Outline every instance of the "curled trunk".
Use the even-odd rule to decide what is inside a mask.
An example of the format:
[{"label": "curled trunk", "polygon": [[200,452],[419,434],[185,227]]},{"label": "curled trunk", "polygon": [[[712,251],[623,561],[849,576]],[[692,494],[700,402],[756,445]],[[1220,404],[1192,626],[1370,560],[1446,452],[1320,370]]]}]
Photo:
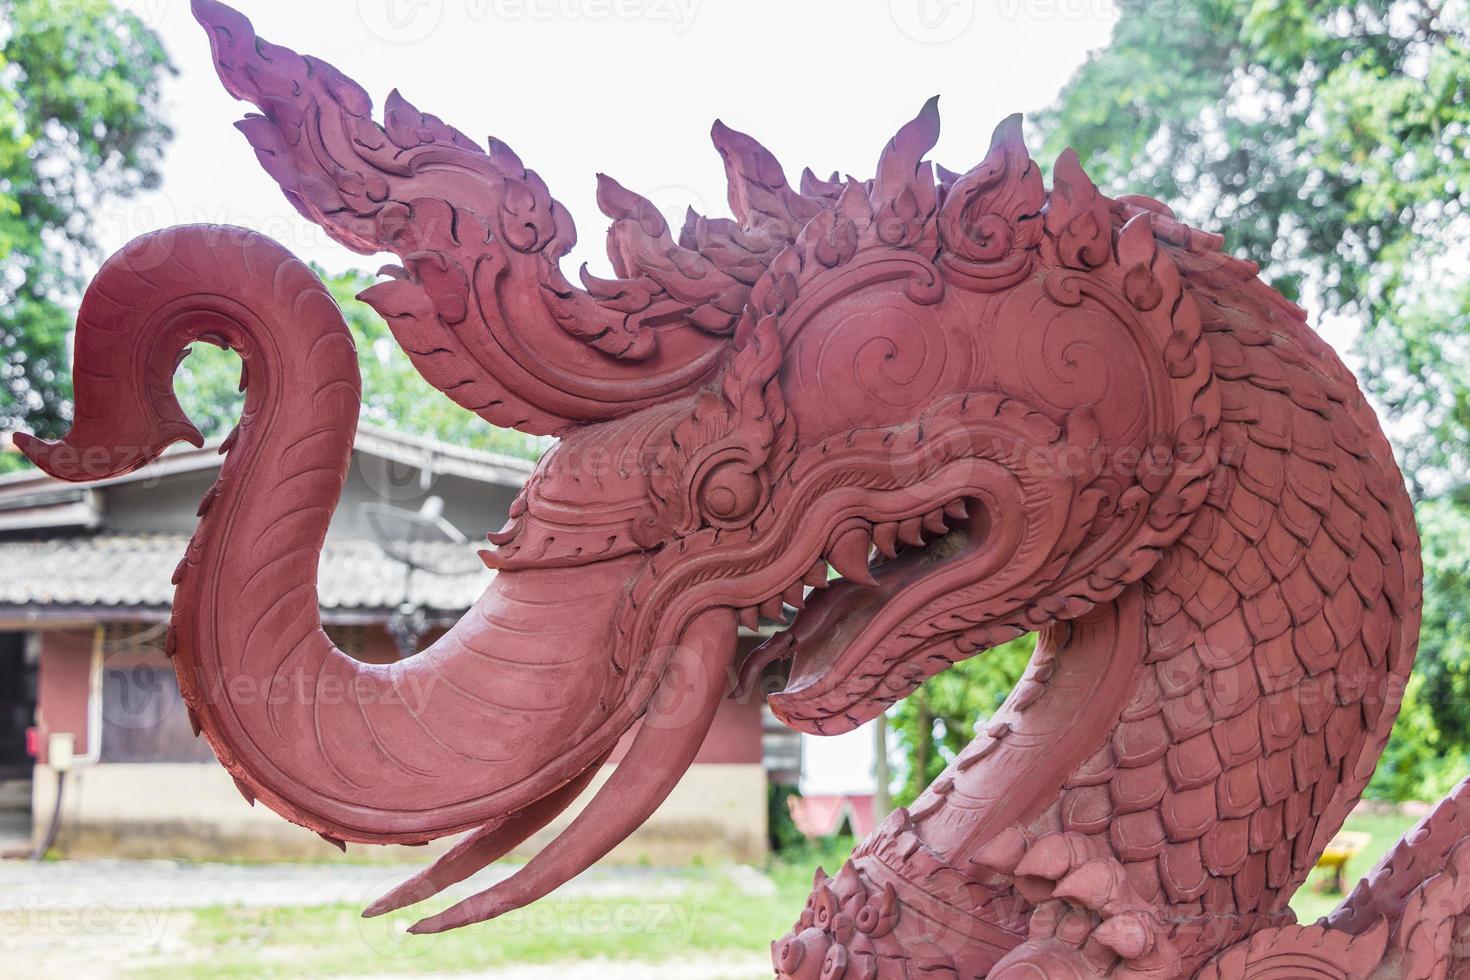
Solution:
[{"label": "curled trunk", "polygon": [[333,839],[415,843],[511,817],[597,765],[642,709],[625,701],[631,684],[612,666],[613,622],[642,559],[636,555],[577,569],[539,569],[500,574],[462,620],[423,654],[392,665],[363,664],[336,648],[321,629],[316,586],[318,556],[348,468],[360,397],[354,342],[328,292],[304,265],[269,240],[239,229],[193,226],[142,238],[108,262],[88,292],[77,323],[76,424],[61,444],[23,440],[25,450],[47,471],[67,479],[96,479],[142,466],[179,438],[201,443],[171,392],[172,371],[187,344],[200,339],[230,347],[242,357],[247,396],[242,423],[224,446],[229,456],[201,508],[202,522],[179,569],[169,647],[192,718],[248,796]]}]

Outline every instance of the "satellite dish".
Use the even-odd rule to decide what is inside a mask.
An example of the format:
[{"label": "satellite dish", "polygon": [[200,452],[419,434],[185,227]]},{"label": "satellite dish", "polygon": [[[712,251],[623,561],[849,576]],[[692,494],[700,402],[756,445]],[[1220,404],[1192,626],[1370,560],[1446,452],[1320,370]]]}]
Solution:
[{"label": "satellite dish", "polygon": [[[380,548],[390,557],[416,571],[420,570],[439,575],[458,575],[479,571],[483,562],[468,548],[469,540],[442,516],[444,505],[443,498],[431,495],[417,512],[377,502],[361,503],[359,512]],[[456,544],[461,548],[445,548]]]},{"label": "satellite dish", "polygon": [[386,555],[404,565],[405,570],[402,601],[387,623],[387,629],[394,638],[401,656],[405,658],[417,652],[418,641],[429,627],[426,610],[414,600],[412,589],[413,574],[419,571],[437,575],[461,575],[482,571],[483,563],[469,547],[469,540],[442,516],[444,503],[439,496],[429,496],[417,512],[376,502],[359,505],[359,513],[378,545]]}]

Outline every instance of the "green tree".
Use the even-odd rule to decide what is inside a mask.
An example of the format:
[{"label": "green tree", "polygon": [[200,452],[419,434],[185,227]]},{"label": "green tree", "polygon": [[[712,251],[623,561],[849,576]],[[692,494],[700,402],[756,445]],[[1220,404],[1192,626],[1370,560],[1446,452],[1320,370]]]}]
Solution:
[{"label": "green tree", "polygon": [[156,185],[161,157],[171,133],[160,117],[160,85],[172,68],[156,36],[133,15],[119,10],[108,0],[9,0],[0,7],[0,356],[3,360],[4,384],[0,386],[0,431],[24,427],[48,438],[63,433],[70,410],[70,386],[65,354],[75,298],[84,273],[100,257],[93,233],[97,212],[110,201]]},{"label": "green tree", "polygon": [[[439,439],[457,445],[536,460],[552,441],[493,426],[457,405],[422,379],[389,330],[386,323],[374,310],[354,297],[373,282],[373,278],[356,270],[332,276],[316,268],[343,312],[356,342],[363,387],[362,420],[400,431]],[[235,354],[199,343],[179,368],[176,384],[182,408],[207,437],[222,435],[236,423],[244,401],[238,390],[239,362]]]}]

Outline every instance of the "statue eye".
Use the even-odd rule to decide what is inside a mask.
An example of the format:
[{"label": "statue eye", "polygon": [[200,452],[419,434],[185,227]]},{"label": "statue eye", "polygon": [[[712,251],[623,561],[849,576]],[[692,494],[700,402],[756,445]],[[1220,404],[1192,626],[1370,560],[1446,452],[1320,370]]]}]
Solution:
[{"label": "statue eye", "polygon": [[732,460],[717,465],[707,474],[700,487],[698,499],[700,509],[712,525],[730,528],[743,526],[756,511],[764,496],[765,488],[761,478],[741,462]]}]

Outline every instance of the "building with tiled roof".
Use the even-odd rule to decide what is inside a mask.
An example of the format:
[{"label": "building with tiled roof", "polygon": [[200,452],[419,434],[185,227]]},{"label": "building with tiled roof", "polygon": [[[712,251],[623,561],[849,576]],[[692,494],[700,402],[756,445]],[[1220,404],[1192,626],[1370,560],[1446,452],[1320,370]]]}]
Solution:
[{"label": "building with tiled roof", "polygon": [[[173,594],[172,575],[193,531],[199,502],[220,471],[218,445],[174,450],[134,473],[85,486],[63,484],[32,470],[0,477],[0,850],[23,850],[47,835],[62,779],[58,846],[71,853],[269,856],[320,853],[326,844],[261,807],[249,808],[203,741],[194,737],[163,644]],[[499,528],[533,464],[521,459],[464,449],[365,425],[358,432],[349,474],[319,561],[319,596],[324,627],[343,650],[368,662],[388,662],[431,641],[471,605],[494,575],[478,556],[486,533]],[[753,856],[765,848],[766,788],[760,702],[726,703],[695,766],[655,819],[624,847],[625,858],[681,860],[700,852]],[[72,757],[64,775],[51,762],[69,743]],[[29,796],[28,812],[6,814],[3,808]],[[401,639],[405,620],[417,627],[417,641]],[[412,540],[399,532],[406,526],[423,529]],[[404,523],[396,518],[426,511],[429,515]]]}]

